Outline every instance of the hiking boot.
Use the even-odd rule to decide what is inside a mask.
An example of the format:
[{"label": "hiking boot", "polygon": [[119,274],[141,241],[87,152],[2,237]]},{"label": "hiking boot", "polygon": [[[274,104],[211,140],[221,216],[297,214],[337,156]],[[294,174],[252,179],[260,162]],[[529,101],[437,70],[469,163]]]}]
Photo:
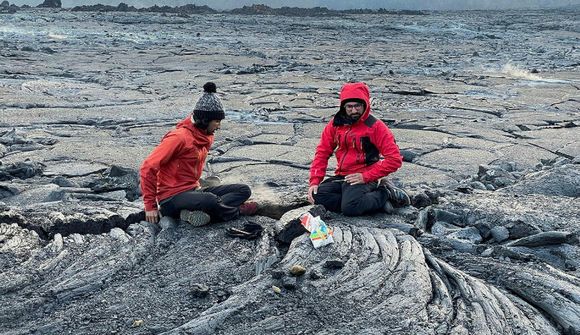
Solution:
[{"label": "hiking boot", "polygon": [[409,206],[411,203],[410,198],[406,192],[402,189],[398,188],[395,187],[395,188],[391,190],[390,197],[391,202],[393,202],[395,207],[402,207]]},{"label": "hiking boot", "polygon": [[258,207],[256,202],[252,201],[247,201],[245,202],[239,206],[239,209],[240,215],[248,216],[255,215]]},{"label": "hiking boot", "polygon": [[408,195],[404,190],[397,187],[389,180],[386,178],[382,178],[379,183],[377,187],[382,187],[387,190],[388,198],[388,202],[390,202],[392,206],[396,207],[400,207],[409,206],[411,203],[410,197]]},{"label": "hiking boot", "polygon": [[203,226],[209,223],[210,221],[210,216],[206,213],[202,211],[196,210],[192,211],[188,210],[181,210],[180,214],[180,218],[181,220],[189,223],[193,226],[196,227]]}]

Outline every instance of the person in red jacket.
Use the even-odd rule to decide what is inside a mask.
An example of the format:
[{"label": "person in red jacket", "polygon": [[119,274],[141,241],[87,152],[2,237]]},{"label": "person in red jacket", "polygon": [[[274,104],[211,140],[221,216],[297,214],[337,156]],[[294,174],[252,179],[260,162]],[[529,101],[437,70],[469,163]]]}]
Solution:
[{"label": "person in red jacket", "polygon": [[[324,128],[311,165],[308,195],[310,203],[323,205],[326,209],[349,216],[356,216],[381,210],[391,213],[394,207],[399,207],[411,204],[408,195],[402,190],[396,187],[385,177],[402,167],[402,157],[393,135],[385,123],[371,115],[369,87],[364,83],[348,83],[343,86],[340,93],[340,109]],[[337,160],[335,175],[324,180],[329,159],[334,153]]]},{"label": "person in red jacket", "polygon": [[250,215],[256,212],[256,202],[245,202],[251,196],[251,191],[248,185],[242,184],[221,185],[212,187],[200,187],[200,180],[207,155],[214,141],[214,134],[220,127],[225,115],[221,102],[216,93],[216,87],[214,83],[209,82],[204,85],[204,93],[197,102],[192,114],[177,124],[176,128],[168,132],[163,138],[161,142],[144,161],[140,169],[141,187],[145,209],[146,221],[157,224],[160,215],[178,218],[199,227],[212,221],[228,221],[236,218],[241,214]]}]

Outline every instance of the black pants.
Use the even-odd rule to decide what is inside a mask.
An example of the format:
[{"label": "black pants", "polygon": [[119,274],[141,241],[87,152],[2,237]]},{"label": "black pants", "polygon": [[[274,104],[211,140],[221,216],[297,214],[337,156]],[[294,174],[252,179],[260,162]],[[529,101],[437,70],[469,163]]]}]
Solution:
[{"label": "black pants", "polygon": [[251,191],[248,185],[242,184],[230,184],[204,188],[196,190],[188,190],[161,201],[160,206],[160,211],[163,216],[167,216],[179,218],[180,211],[184,209],[191,210],[200,210],[205,212],[210,215],[212,222],[228,221],[239,217],[239,206],[247,200],[251,196]]},{"label": "black pants", "polygon": [[326,179],[320,184],[317,192],[314,196],[315,203],[323,205],[328,210],[335,212],[341,212],[347,216],[357,216],[368,213],[376,212],[382,209],[388,198],[388,194],[386,190],[382,188],[377,188],[377,183],[373,182],[365,184],[350,185],[345,181],[343,176],[335,176]]}]

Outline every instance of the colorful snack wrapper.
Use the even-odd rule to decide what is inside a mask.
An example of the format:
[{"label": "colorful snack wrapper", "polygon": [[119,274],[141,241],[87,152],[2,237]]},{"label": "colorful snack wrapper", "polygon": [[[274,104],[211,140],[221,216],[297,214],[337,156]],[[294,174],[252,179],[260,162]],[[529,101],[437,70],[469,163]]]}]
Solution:
[{"label": "colorful snack wrapper", "polygon": [[308,212],[300,216],[301,223],[310,233],[310,238],[313,244],[314,248],[318,249],[323,246],[334,242],[333,237],[333,233],[332,228],[328,227],[324,221],[318,216],[314,217]]}]

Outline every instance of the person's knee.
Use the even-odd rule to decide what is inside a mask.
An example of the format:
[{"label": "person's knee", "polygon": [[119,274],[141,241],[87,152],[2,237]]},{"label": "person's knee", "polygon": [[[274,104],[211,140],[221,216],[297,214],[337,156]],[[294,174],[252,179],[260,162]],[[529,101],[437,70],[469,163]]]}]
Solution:
[{"label": "person's knee", "polygon": [[207,194],[206,194],[201,202],[201,209],[204,210],[211,210],[219,206],[220,199],[217,195],[209,193]]},{"label": "person's knee", "polygon": [[249,199],[252,193],[251,189],[248,185],[242,184],[241,183],[240,189],[240,193],[244,198],[245,196],[245,200]]},{"label": "person's knee", "polygon": [[340,194],[334,193],[329,193],[321,192],[319,188],[319,192],[313,195],[314,205],[320,205],[324,206],[327,210],[335,212],[341,212],[341,208],[340,201],[341,203],[341,198]]}]

